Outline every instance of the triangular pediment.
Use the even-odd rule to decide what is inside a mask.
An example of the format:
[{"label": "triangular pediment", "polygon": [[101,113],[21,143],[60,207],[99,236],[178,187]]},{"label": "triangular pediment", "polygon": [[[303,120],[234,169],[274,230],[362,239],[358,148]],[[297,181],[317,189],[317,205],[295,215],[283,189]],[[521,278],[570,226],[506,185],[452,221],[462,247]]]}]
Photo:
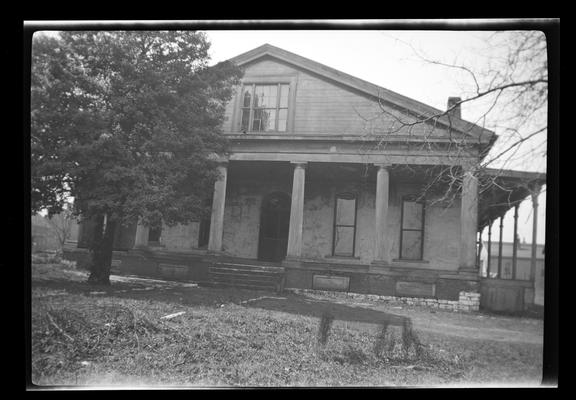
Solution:
[{"label": "triangular pediment", "polygon": [[309,73],[340,86],[372,98],[391,118],[399,118],[411,123],[415,121],[424,121],[423,125],[442,127],[453,134],[455,132],[462,134],[462,138],[472,139],[478,143],[489,145],[496,139],[496,135],[491,131],[452,115],[447,115],[442,111],[387,89],[296,54],[268,44],[259,47],[228,60],[240,66],[249,67],[265,60],[273,60]]}]

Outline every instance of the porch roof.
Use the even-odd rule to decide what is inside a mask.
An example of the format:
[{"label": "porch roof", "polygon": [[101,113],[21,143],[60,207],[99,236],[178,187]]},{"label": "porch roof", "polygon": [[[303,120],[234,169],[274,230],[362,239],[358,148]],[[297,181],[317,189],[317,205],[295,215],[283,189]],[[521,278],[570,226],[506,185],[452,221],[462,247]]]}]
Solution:
[{"label": "porch roof", "polygon": [[479,231],[496,219],[502,216],[510,209],[519,204],[529,196],[540,191],[541,186],[546,185],[546,174],[544,173],[511,170],[491,169],[484,169],[479,177],[480,185],[479,184],[478,221]]}]

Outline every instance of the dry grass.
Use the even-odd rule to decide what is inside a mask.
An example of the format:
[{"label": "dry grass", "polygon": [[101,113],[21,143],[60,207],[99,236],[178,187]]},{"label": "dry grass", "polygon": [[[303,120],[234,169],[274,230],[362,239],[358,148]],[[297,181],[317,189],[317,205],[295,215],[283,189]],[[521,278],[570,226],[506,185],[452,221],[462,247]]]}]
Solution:
[{"label": "dry grass", "polygon": [[[472,340],[416,330],[410,327],[352,324],[328,318],[322,325],[320,318],[259,308],[252,302],[226,302],[222,304],[189,304],[155,299],[155,290],[148,291],[146,297],[134,298],[84,293],[71,294],[63,282],[58,287],[43,285],[49,281],[48,266],[43,266],[42,280],[34,281],[32,305],[32,381],[38,385],[124,385],[249,386],[443,386],[485,384],[538,384],[541,365],[541,346],[481,340]],[[223,295],[214,289],[191,288],[190,291],[204,290],[203,297]],[[186,313],[170,319],[161,319],[167,315],[182,311]],[[52,266],[61,280],[62,269]],[[263,293],[252,293],[254,299]]]}]

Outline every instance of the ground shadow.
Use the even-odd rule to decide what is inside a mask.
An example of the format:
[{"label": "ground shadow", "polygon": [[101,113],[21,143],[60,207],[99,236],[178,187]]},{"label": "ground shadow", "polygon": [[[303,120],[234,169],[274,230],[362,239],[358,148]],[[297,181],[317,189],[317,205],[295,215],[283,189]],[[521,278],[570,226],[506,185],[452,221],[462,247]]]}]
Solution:
[{"label": "ground shadow", "polygon": [[243,305],[249,307],[282,312],[312,317],[319,318],[327,314],[333,316],[334,320],[374,324],[379,324],[386,323],[390,325],[403,326],[408,317],[403,316],[358,306],[351,306],[330,301],[310,298],[303,295],[295,294],[288,294],[278,298],[270,297],[252,301]]},{"label": "ground shadow", "polygon": [[74,272],[70,276],[48,277],[41,279],[36,278],[32,280],[32,288],[45,288],[57,291],[64,290],[68,293],[102,297],[114,297],[139,300],[156,301],[191,306],[197,305],[217,307],[227,303],[232,303],[247,307],[282,312],[318,318],[327,314],[332,315],[335,320],[374,324],[384,324],[402,326],[408,318],[403,316],[367,308],[342,304],[331,301],[311,298],[301,294],[287,293],[280,295],[272,292],[234,288],[212,288],[195,286],[189,282],[180,282],[124,276],[111,276],[112,282],[111,286],[93,285],[86,283],[86,277],[82,273]]}]

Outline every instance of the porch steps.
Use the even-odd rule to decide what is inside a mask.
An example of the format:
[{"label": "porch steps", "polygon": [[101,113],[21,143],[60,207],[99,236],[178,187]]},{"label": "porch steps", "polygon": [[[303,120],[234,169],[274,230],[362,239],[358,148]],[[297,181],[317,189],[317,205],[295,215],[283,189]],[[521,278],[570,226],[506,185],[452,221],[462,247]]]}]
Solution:
[{"label": "porch steps", "polygon": [[208,280],[202,284],[209,287],[234,287],[259,290],[278,291],[282,291],[284,283],[284,269],[280,267],[259,265],[232,263],[213,263],[208,268]]}]

